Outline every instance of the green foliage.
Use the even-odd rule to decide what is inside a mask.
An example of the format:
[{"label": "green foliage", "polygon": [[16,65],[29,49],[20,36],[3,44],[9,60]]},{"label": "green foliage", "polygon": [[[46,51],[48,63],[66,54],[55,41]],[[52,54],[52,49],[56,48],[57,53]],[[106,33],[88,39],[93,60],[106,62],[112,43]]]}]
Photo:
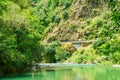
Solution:
[{"label": "green foliage", "polygon": [[43,55],[43,61],[41,62],[50,62],[48,63],[57,62],[62,62],[66,60],[71,56],[71,52],[63,48],[58,41],[54,41],[52,42],[46,47],[45,48],[45,53],[43,53],[42,57]]},{"label": "green foliage", "polygon": [[[67,1],[69,0],[56,0],[52,1],[54,0],[49,0],[47,1],[41,0],[39,4],[37,5],[36,10],[39,10],[39,12],[37,11],[41,22],[43,23],[41,24],[47,27],[50,26],[51,23],[54,23],[59,24],[60,20],[61,22],[62,17],[65,19],[67,19],[68,15],[68,9],[70,6],[72,2],[72,0]],[[63,11],[63,13],[60,12]]]},{"label": "green foliage", "polygon": [[112,19],[116,24],[116,25],[120,26],[120,1],[119,0],[115,0],[117,1],[114,1],[110,4],[112,4],[112,16],[111,14]]},{"label": "green foliage", "polygon": [[3,10],[6,10],[7,8],[7,1],[5,0],[1,0],[0,3],[0,16],[2,14]]},{"label": "green foliage", "polygon": [[[24,71],[26,67],[27,66],[31,65],[33,63],[40,62],[42,58],[41,59],[41,55],[44,51],[44,48],[39,41],[41,40],[42,36],[42,34],[44,29],[41,29],[41,28],[43,27],[38,25],[42,24],[39,22],[37,17],[34,16],[37,16],[33,14],[32,9],[34,8],[27,8],[27,7],[23,9],[19,8],[22,6],[18,4],[20,3],[15,3],[9,0],[7,6],[6,4],[7,12],[3,12],[5,13],[0,16],[0,65],[3,65],[1,66],[0,67],[0,74],[5,74],[15,72],[20,72]],[[38,30],[40,29],[42,30],[42,31]],[[3,8],[2,9],[3,11]],[[22,71],[21,70],[22,68]]]},{"label": "green foliage", "polygon": [[110,55],[110,60],[111,58],[112,63],[116,64],[120,64],[120,52],[115,52],[115,53]]},{"label": "green foliage", "polygon": [[27,8],[29,6],[30,2],[34,1],[32,0],[10,0],[17,4],[23,9],[23,8]]},{"label": "green foliage", "polygon": [[65,9],[69,7],[71,5],[72,1],[73,0],[59,0],[59,4],[60,6],[64,6],[65,8]]},{"label": "green foliage", "polygon": [[118,34],[114,35],[112,39],[108,40],[107,40],[103,43],[99,45],[100,42],[98,41],[94,43],[93,48],[94,46],[97,51],[97,54],[108,55],[109,56],[110,55],[114,55],[117,51],[119,54],[120,50],[119,48],[120,46],[120,40]]},{"label": "green foliage", "polygon": [[[111,7],[111,11],[105,14],[103,14],[103,17],[99,16],[101,13],[97,7],[97,6],[101,0],[99,1],[95,0],[89,1],[85,1],[89,3],[94,6],[91,6],[96,8],[89,9],[93,12],[92,13],[86,14],[87,10],[89,13],[87,5],[82,5],[87,9],[84,9],[83,13],[79,13],[75,11],[75,13],[73,16],[70,12],[70,10],[75,9],[76,6],[71,7],[78,1],[70,0],[41,0],[37,1],[39,2],[38,4],[36,0],[0,0],[0,66],[0,74],[2,74],[20,71],[25,67],[33,63],[39,62],[43,62],[40,60],[45,60],[45,62],[49,62],[64,61],[68,59],[69,57],[71,62],[84,63],[100,63],[106,61],[115,63],[120,64],[120,59],[119,61],[120,55],[120,37],[119,39],[120,31],[120,4],[119,0],[105,0],[106,4],[109,3],[109,7]],[[65,21],[65,23],[69,23],[69,20],[74,19],[73,17],[81,17],[79,14],[83,15],[83,17],[85,16],[86,18],[82,18],[81,22],[80,22],[84,27],[83,29],[79,28],[82,31],[80,32],[77,30],[80,25],[78,25],[79,21],[75,22],[75,21],[70,24],[67,24],[69,29],[68,30],[76,32],[77,34],[79,33],[84,35],[83,39],[96,39],[98,40],[94,42],[92,47],[88,47],[80,50],[74,53],[73,52],[77,50],[70,44],[69,44],[65,46],[61,46],[59,42],[53,42],[48,46],[43,46],[40,42],[45,36],[51,32],[54,27],[59,25],[63,21]],[[48,41],[52,41],[56,40],[56,36],[49,36],[49,37]],[[87,15],[94,16],[98,16],[94,18],[91,17],[86,20],[87,16]],[[66,31],[60,28],[62,33],[65,33],[62,31]],[[64,25],[65,24],[60,25],[60,26]],[[83,20],[83,25],[82,23]]]},{"label": "green foliage", "polygon": [[100,57],[97,55],[96,54],[96,50],[94,49],[90,46],[86,47],[88,48],[83,47],[83,49],[81,46],[81,49],[73,53],[72,55],[68,60],[68,62],[79,63],[84,63],[91,64],[91,63],[95,64],[100,63],[101,60],[102,62],[102,57]]},{"label": "green foliage", "polygon": [[[111,60],[109,60],[110,58],[108,57],[113,57],[110,55],[114,55],[114,53],[118,52],[119,54],[119,40],[117,36],[115,39],[115,34],[119,34],[120,33],[119,22],[119,1],[117,0],[99,0],[101,1],[94,0],[89,1],[89,0],[84,1],[91,5],[91,6],[84,4],[86,5],[83,5],[86,9],[83,10],[81,15],[85,16],[87,18],[83,18],[80,20],[81,22],[79,26],[77,23],[69,24],[67,25],[71,25],[67,27],[71,32],[73,31],[77,33],[77,31],[80,32],[76,29],[81,29],[81,24],[83,26],[85,27],[81,30],[83,33],[83,39],[87,39],[91,40],[93,39],[97,40],[93,43],[93,48],[90,48],[90,50],[84,49],[83,54],[81,53],[82,51],[77,52],[75,53],[77,58],[75,61],[82,63],[82,62],[86,63],[90,61],[92,63],[93,63],[95,59],[98,62],[103,62],[105,61],[104,58],[107,57],[106,62],[108,58],[108,62]],[[45,1],[41,0],[41,3],[36,7],[36,11],[40,11],[36,14],[39,18],[42,26],[47,27],[45,33],[48,34],[51,32],[54,27],[59,25],[60,23],[60,21],[62,25],[59,26],[63,27],[61,26],[65,24],[63,24],[62,23],[62,19],[67,23],[66,19],[67,21],[68,19],[68,24],[70,19],[74,19],[73,17],[75,17],[75,14],[72,16],[72,14],[68,11],[74,9],[79,9],[75,6],[72,7],[72,5],[76,5],[78,4],[73,4],[77,1],[69,0],[70,1],[66,0],[51,0]],[[59,47],[57,43],[51,43],[49,47],[54,48],[55,52],[56,59],[57,61],[66,60],[63,56],[68,52],[65,51],[69,51],[66,46],[62,47]],[[102,1],[105,2],[105,7],[108,3],[109,5],[109,9],[111,9],[111,11],[109,11],[104,14],[102,14],[100,5],[102,4],[104,4],[100,2]],[[56,40],[56,37],[54,36],[49,36],[48,39],[49,42]],[[79,15],[78,15],[76,11],[76,16],[83,17]],[[89,8],[93,12],[89,12],[88,10]],[[90,54],[88,53],[93,53],[94,51],[94,54]],[[65,54],[62,54],[62,50],[63,52]],[[87,11],[90,13],[88,13],[86,14]],[[76,20],[78,23],[80,22]],[[73,3],[72,2],[72,1],[75,2]],[[74,55],[73,53],[72,57]],[[90,8],[93,7],[95,8]],[[82,23],[83,20],[83,25]],[[79,27],[80,25],[80,28],[77,27]],[[93,17],[94,15],[94,19]],[[63,33],[65,32],[61,32]],[[62,34],[64,35],[66,34]],[[70,52],[72,52],[71,50]],[[112,44],[113,43],[115,44]],[[63,57],[60,57],[61,56]]]},{"label": "green foliage", "polygon": [[43,55],[44,61],[48,63],[54,63],[55,61],[55,57],[56,51],[55,53],[55,48],[53,48],[49,46],[47,47],[45,47],[45,53]]},{"label": "green foliage", "polygon": [[[73,54],[75,55],[76,54],[78,56],[75,60],[75,62],[80,63],[86,63],[87,61],[87,56],[89,55],[85,54],[84,55],[84,50],[81,50],[81,52],[77,52]],[[75,58],[75,57],[74,56],[74,58]]]},{"label": "green foliage", "polygon": [[61,45],[58,41],[54,41],[50,43],[50,46],[54,48],[61,46]]},{"label": "green foliage", "polygon": [[56,50],[56,52],[55,57],[57,61],[64,61],[68,59],[71,55],[72,54],[68,51],[67,51],[61,47],[57,47]]},{"label": "green foliage", "polygon": [[69,30],[76,31],[77,26],[72,24],[69,25]]},{"label": "green foliage", "polygon": [[61,17],[60,16],[56,16],[54,21],[56,22],[54,23],[59,23],[61,19]]},{"label": "green foliage", "polygon": [[100,39],[102,38],[98,39],[98,40],[94,42],[93,47],[95,49],[99,46],[105,43],[105,39]]},{"label": "green foliage", "polygon": [[68,11],[69,10],[64,10],[62,14],[63,19],[67,20],[69,16]]},{"label": "green foliage", "polygon": [[119,55],[120,49],[119,50],[120,45],[119,47],[120,43],[119,36],[118,36],[120,31],[119,26],[119,21],[120,23],[119,18],[119,8],[120,2],[118,1],[114,1],[110,3],[112,7],[112,12],[109,16],[111,17],[111,22],[108,23],[110,24],[104,25],[102,26],[102,30],[101,35],[103,36],[99,36],[102,38],[100,39],[98,39],[93,45],[94,48],[97,49],[97,53],[100,54],[106,55],[110,56],[111,55],[115,56],[117,52],[117,55]]}]

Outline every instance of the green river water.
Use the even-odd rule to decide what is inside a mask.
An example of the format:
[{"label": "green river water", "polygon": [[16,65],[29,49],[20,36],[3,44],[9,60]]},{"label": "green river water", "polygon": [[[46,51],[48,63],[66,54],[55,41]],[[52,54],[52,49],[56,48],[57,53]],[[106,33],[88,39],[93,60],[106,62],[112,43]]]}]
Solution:
[{"label": "green river water", "polygon": [[59,65],[57,66],[44,68],[40,70],[35,72],[31,72],[22,74],[13,74],[5,76],[0,77],[0,80],[120,80],[120,68],[114,67],[101,66],[91,65],[65,65],[61,64],[63,65]]}]

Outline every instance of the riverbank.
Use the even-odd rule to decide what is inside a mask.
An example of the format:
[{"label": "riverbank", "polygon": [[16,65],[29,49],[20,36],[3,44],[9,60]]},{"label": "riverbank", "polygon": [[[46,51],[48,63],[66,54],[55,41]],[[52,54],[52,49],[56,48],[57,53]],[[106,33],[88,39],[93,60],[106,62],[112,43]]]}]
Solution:
[{"label": "riverbank", "polygon": [[50,68],[62,67],[66,66],[64,67],[80,67],[93,66],[100,66],[113,67],[119,68],[120,66],[119,64],[110,65],[96,64],[83,64],[69,63],[35,63],[37,64],[33,64],[35,65],[30,69],[34,71],[40,70],[45,68],[49,69]]},{"label": "riverbank", "polygon": [[[120,76],[119,78],[120,72],[120,68],[116,68],[104,66],[93,65],[79,64],[80,65],[76,64],[73,64],[69,63],[71,64],[55,63],[57,64],[56,67],[44,68],[40,69],[42,70],[35,71],[24,73],[20,74],[22,73],[16,74],[12,74],[0,77],[0,80],[120,80]],[[47,62],[45,65],[49,65]],[[54,65],[53,63],[50,64]],[[41,64],[42,66],[44,65],[42,64]],[[58,65],[60,66],[57,66]]]}]

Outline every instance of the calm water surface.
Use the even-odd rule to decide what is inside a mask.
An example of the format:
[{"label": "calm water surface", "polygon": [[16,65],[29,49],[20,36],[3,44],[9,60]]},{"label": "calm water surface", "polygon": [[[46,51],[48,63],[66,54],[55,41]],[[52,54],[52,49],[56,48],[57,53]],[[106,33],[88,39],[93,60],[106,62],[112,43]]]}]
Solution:
[{"label": "calm water surface", "polygon": [[40,71],[36,72],[27,73],[21,74],[8,75],[6,76],[0,77],[0,80],[120,80],[120,68],[110,67],[101,66],[91,65],[65,65],[61,64],[63,65],[59,65],[55,67],[49,68],[45,68]]}]

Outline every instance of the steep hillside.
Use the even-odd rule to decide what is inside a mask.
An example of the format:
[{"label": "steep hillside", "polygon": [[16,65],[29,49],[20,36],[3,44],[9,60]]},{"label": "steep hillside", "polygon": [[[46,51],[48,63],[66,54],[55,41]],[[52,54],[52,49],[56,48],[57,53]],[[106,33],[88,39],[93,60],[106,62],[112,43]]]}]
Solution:
[{"label": "steep hillside", "polygon": [[[71,3],[67,8],[63,7],[66,5],[59,6],[61,5],[59,5],[53,9],[53,13],[55,11],[57,11],[57,13],[55,17],[56,18],[58,19],[53,21],[54,25],[52,25],[52,29],[51,27],[50,29],[51,25],[48,29],[47,27],[46,33],[44,39],[44,41],[48,41],[49,43],[49,41],[60,40],[76,40],[80,39],[84,40],[89,39],[87,40],[98,38],[101,34],[100,29],[102,32],[101,28],[103,25],[108,23],[108,19],[110,21],[106,14],[109,12],[110,13],[108,2],[104,0],[98,0],[100,1],[96,0],[71,0]],[[54,21],[58,21],[57,23]]]},{"label": "steep hillside", "polygon": [[[113,64],[120,64],[120,36],[119,38],[120,32],[120,1],[118,0],[73,0],[60,0],[56,1],[48,0],[44,0],[46,1],[40,4],[39,3],[40,16],[40,20],[43,21],[42,25],[46,26],[46,27],[43,40],[45,42],[59,41],[62,40],[66,41],[85,40],[94,40],[96,41],[92,44],[87,45],[86,47],[82,47],[76,51],[70,52],[73,53],[69,55],[67,59],[65,58],[61,58],[60,56],[64,57],[69,54],[63,55],[68,52],[61,52],[62,50],[58,49],[58,53],[56,53],[57,57],[59,54],[59,56],[62,62],[62,59],[67,60],[67,62],[87,63],[94,63]],[[70,51],[70,48],[69,50],[66,51]],[[65,49],[64,46],[63,49]]]}]

